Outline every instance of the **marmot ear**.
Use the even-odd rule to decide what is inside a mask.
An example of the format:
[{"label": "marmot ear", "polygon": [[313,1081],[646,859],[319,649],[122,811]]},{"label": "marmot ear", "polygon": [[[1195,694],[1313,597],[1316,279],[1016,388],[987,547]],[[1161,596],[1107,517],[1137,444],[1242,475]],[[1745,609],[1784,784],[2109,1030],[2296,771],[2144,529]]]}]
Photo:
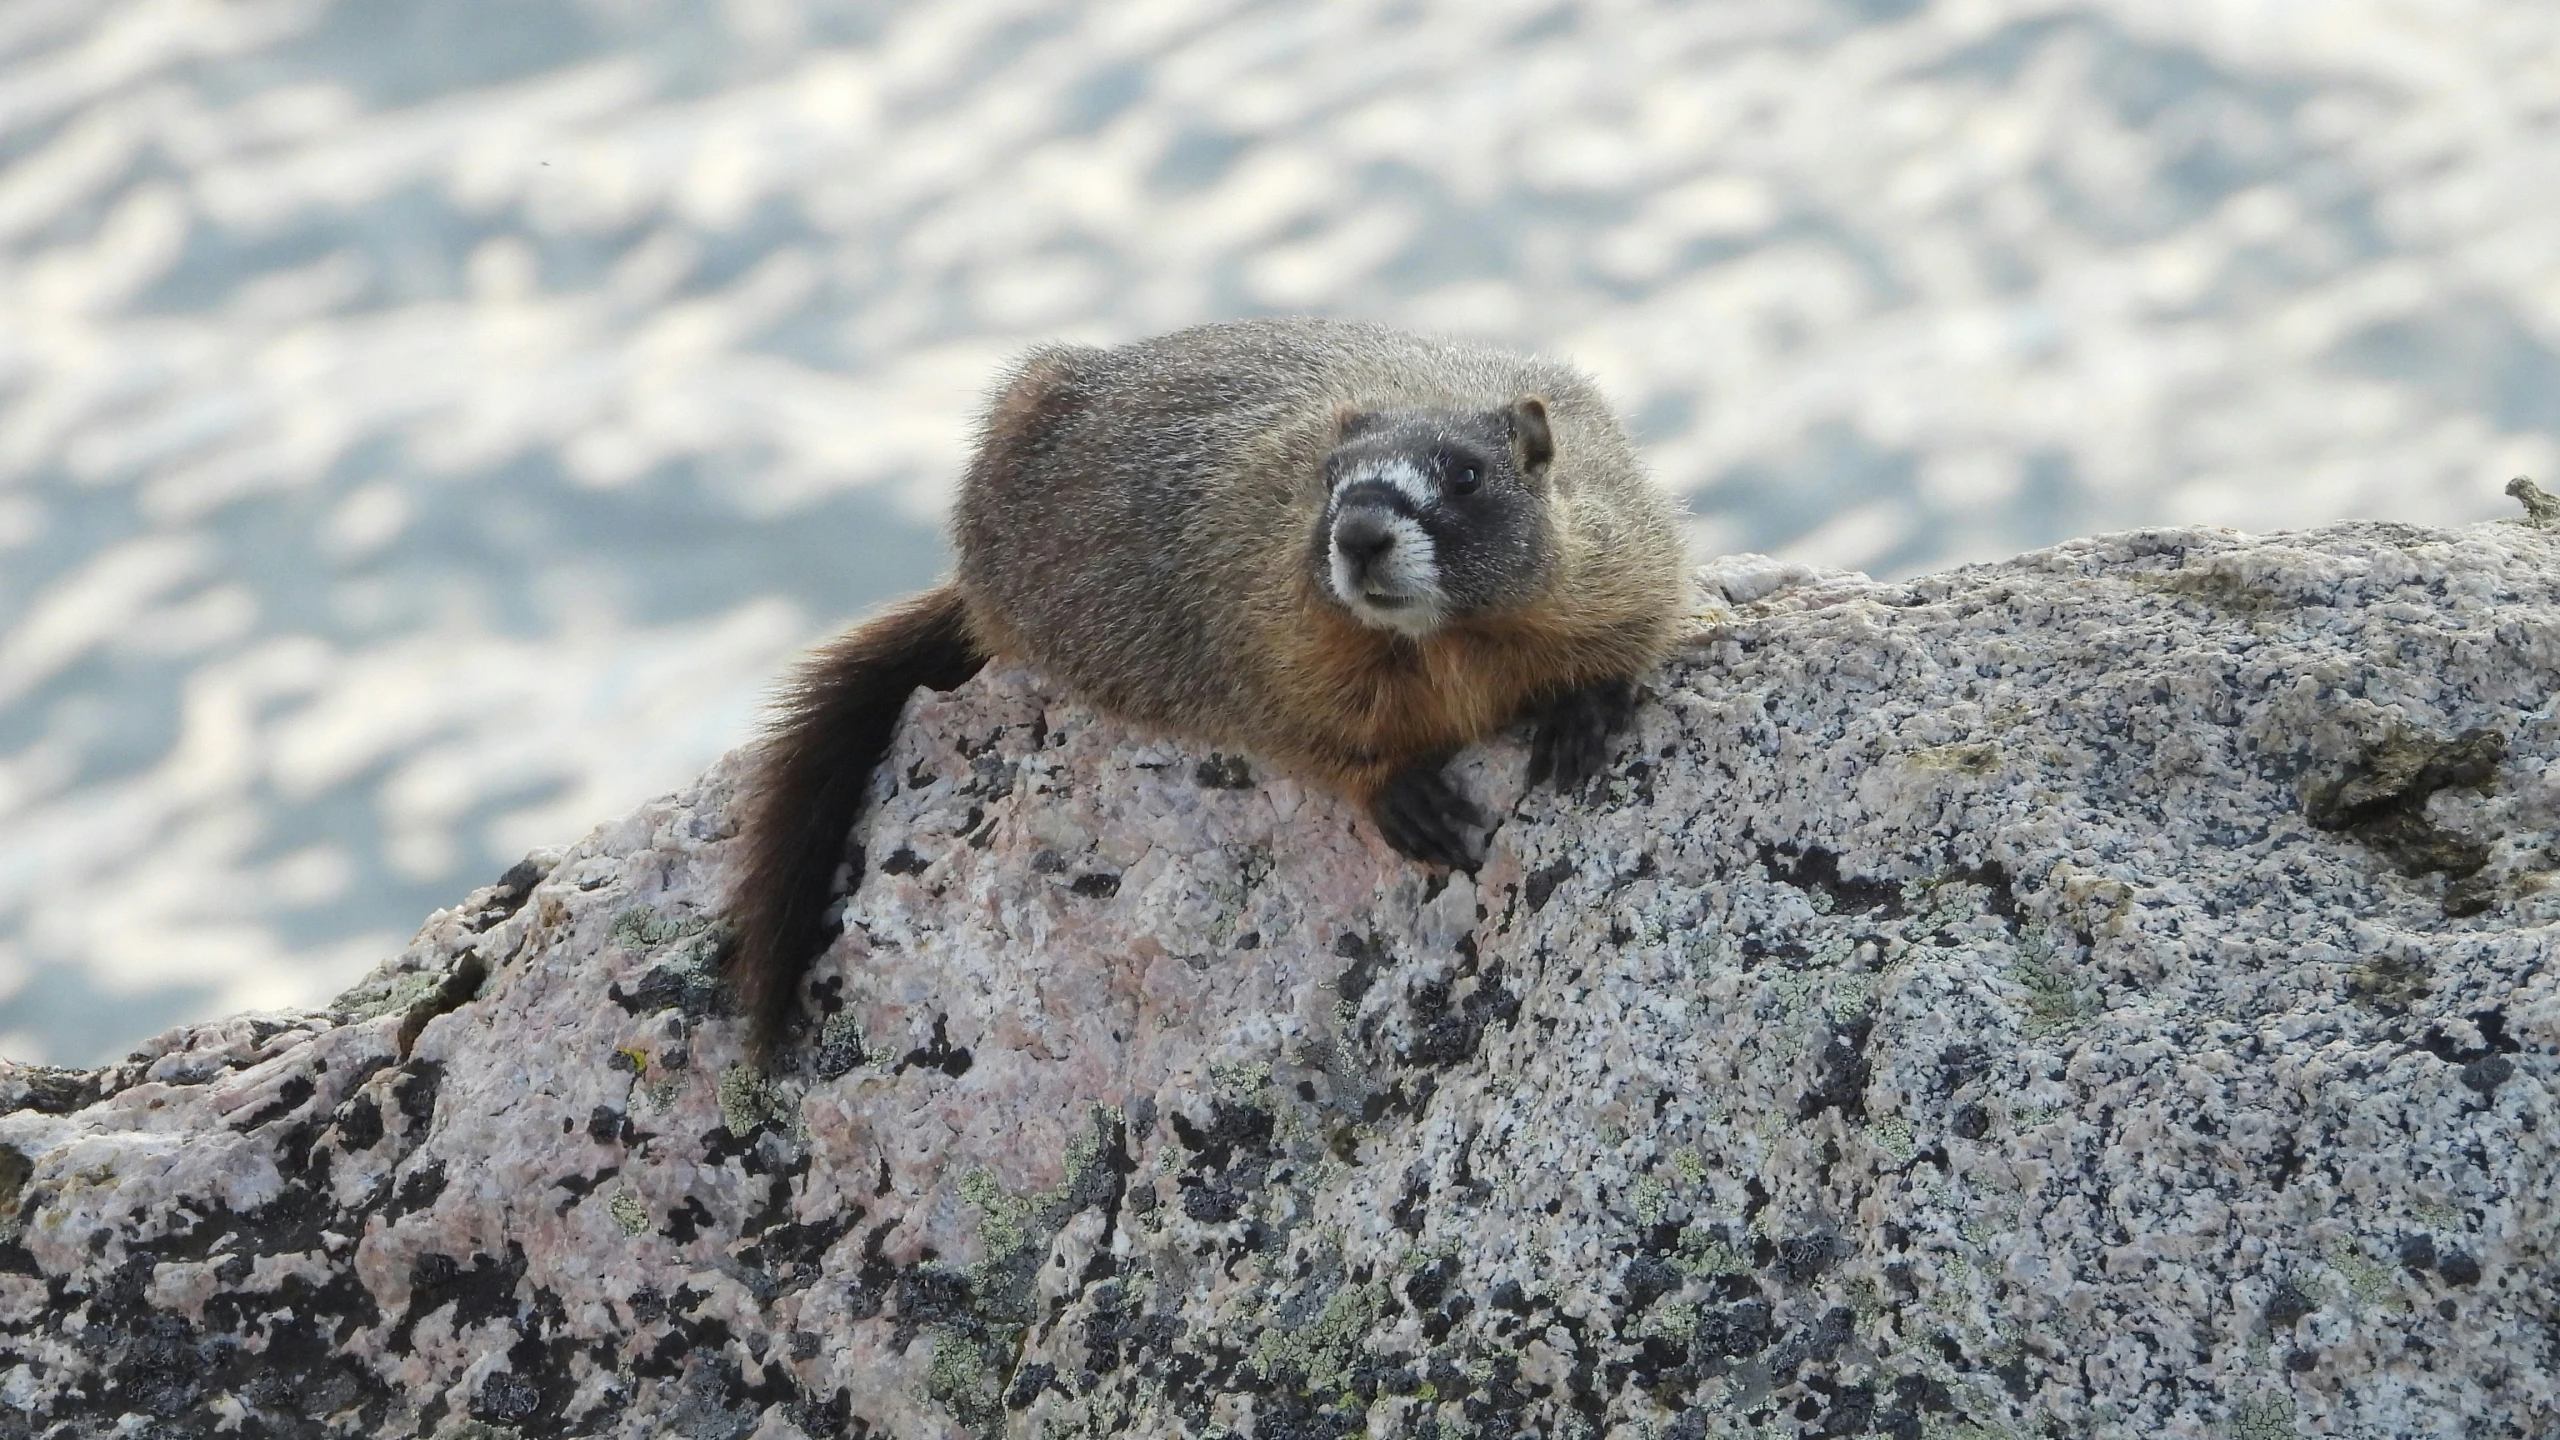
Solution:
[{"label": "marmot ear", "polygon": [[1364,411],[1348,400],[1337,403],[1335,410],[1335,438],[1337,443],[1350,439],[1372,426],[1377,418],[1373,413]]},{"label": "marmot ear", "polygon": [[1553,458],[1554,446],[1544,397],[1529,395],[1516,400],[1505,415],[1521,473],[1529,479],[1542,479]]}]

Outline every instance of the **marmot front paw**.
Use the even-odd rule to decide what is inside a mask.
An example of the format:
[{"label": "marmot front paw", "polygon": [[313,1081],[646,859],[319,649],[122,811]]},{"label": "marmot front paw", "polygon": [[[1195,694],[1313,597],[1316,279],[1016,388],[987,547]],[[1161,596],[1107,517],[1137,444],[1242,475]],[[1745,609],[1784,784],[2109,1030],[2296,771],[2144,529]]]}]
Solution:
[{"label": "marmot front paw", "polygon": [[1627,726],[1635,710],[1635,686],[1626,679],[1611,679],[1562,693],[1534,710],[1530,764],[1527,779],[1532,788],[1552,778],[1558,791],[1568,794],[1582,792],[1605,769],[1611,737]]},{"label": "marmot front paw", "polygon": [[1485,830],[1490,822],[1485,812],[1454,785],[1438,766],[1414,766],[1393,774],[1372,798],[1368,808],[1386,843],[1410,858],[1472,873],[1480,863],[1472,832]]}]

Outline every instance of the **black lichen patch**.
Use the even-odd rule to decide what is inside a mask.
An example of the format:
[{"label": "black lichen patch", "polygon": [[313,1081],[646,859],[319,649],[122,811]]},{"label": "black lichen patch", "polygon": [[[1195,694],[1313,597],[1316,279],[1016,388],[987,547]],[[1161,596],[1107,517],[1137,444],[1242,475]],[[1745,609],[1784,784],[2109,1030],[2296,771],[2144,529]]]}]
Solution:
[{"label": "black lichen patch", "polygon": [[1837,1109],[1846,1120],[1862,1120],[1866,1113],[1865,1092],[1872,1078],[1872,1063],[1864,1052],[1874,1026],[1874,1013],[1868,1010],[1847,1021],[1834,1021],[1818,1058],[1813,1086],[1798,1099],[1797,1119],[1809,1121],[1827,1109]]},{"label": "black lichen patch", "polygon": [[1188,1218],[1204,1224],[1223,1224],[1241,1217],[1252,1195],[1261,1189],[1278,1152],[1274,1142],[1275,1120],[1268,1110],[1222,1097],[1213,1101],[1209,1123],[1197,1126],[1179,1112],[1170,1117],[1178,1142],[1193,1155],[1178,1182],[1181,1208]]},{"label": "black lichen patch", "polygon": [[411,1060],[401,1065],[390,1082],[391,1095],[399,1111],[408,1123],[408,1134],[413,1141],[432,1120],[440,1093],[443,1068],[439,1061]]},{"label": "black lichen patch", "polygon": [[1121,882],[1120,875],[1104,872],[1095,872],[1078,876],[1069,886],[1070,892],[1082,897],[1092,899],[1109,899],[1117,894]]},{"label": "black lichen patch", "polygon": [[1763,845],[1758,856],[1769,879],[1823,897],[1825,913],[1864,915],[1877,920],[1900,918],[1907,913],[1900,886],[1892,882],[1843,876],[1837,853],[1816,844],[1792,855],[1776,846]]},{"label": "black lichen patch", "polygon": [[933,1020],[928,1044],[912,1049],[894,1068],[892,1074],[903,1074],[911,1068],[938,1070],[955,1079],[967,1074],[975,1062],[970,1048],[953,1045],[948,1037],[948,1014],[937,1014]]},{"label": "black lichen patch", "polygon": [[1541,910],[1561,883],[1573,873],[1575,866],[1571,860],[1557,860],[1532,872],[1525,878],[1523,894],[1533,912]]},{"label": "black lichen patch", "polygon": [[447,1182],[447,1171],[440,1161],[430,1160],[420,1164],[399,1180],[391,1198],[381,1212],[387,1222],[432,1204],[442,1194]]},{"label": "black lichen patch", "polygon": [[1187,1328],[1186,1322],[1174,1314],[1148,1311],[1117,1281],[1105,1281],[1094,1286],[1088,1297],[1090,1308],[1079,1333],[1084,1346],[1083,1369],[1100,1375],[1133,1366],[1143,1374],[1173,1354]]},{"label": "black lichen patch", "polygon": [[458,1009],[477,997],[487,978],[487,965],[475,949],[462,950],[433,993],[411,1007],[403,1017],[397,1036],[397,1050],[405,1057],[426,1025],[433,1019]]},{"label": "black lichen patch", "polygon": [[1334,981],[1335,987],[1343,1002],[1356,1006],[1366,997],[1381,972],[1390,962],[1384,943],[1372,935],[1345,932],[1336,939],[1333,954],[1351,962]]},{"label": "black lichen patch", "polygon": [[387,1342],[394,1351],[405,1347],[415,1324],[449,1305],[453,1308],[450,1324],[455,1331],[517,1312],[516,1292],[527,1271],[527,1259],[521,1246],[510,1241],[505,1258],[474,1254],[467,1267],[449,1254],[424,1254],[411,1268],[409,1306]]},{"label": "black lichen patch", "polygon": [[2461,1043],[2441,1026],[2430,1026],[2419,1046],[2445,1063],[2469,1066],[2497,1057],[2521,1053],[2521,1043],[2508,1033],[2506,1013],[2502,1007],[2491,1007],[2465,1016],[2481,1038],[2477,1045]]},{"label": "black lichen patch", "polygon": [[1221,1097],[1212,1100],[1210,1121],[1204,1126],[1196,1125],[1177,1111],[1170,1119],[1178,1141],[1194,1155],[1193,1166],[1222,1171],[1242,1162],[1273,1159],[1274,1118],[1266,1109]]},{"label": "black lichen patch", "polygon": [[2504,736],[2481,727],[2448,738],[2403,730],[2367,748],[2338,777],[2306,787],[2302,797],[2305,817],[2317,828],[2346,834],[2372,848],[2411,877],[2442,873],[2452,881],[2444,901],[2448,914],[2469,914],[2488,907],[2490,895],[2461,883],[2485,868],[2491,852],[2486,844],[2435,825],[2425,813],[2428,800],[2440,790],[2489,788],[2508,750]]},{"label": "black lichen patch", "polygon": [[370,1150],[382,1140],[386,1132],[378,1103],[370,1095],[358,1094],[341,1103],[333,1119],[337,1144],[344,1151],[352,1153]]},{"label": "black lichen patch", "polygon": [[2492,1055],[2464,1065],[2459,1074],[2460,1083],[2484,1097],[2492,1095],[2500,1085],[2516,1073],[2515,1063],[2503,1055]]},{"label": "black lichen patch", "polygon": [[1064,1387],[1058,1383],[1058,1372],[1055,1366],[1044,1362],[1035,1362],[1018,1368],[1004,1394],[1003,1403],[1007,1411],[1018,1411],[1026,1408],[1043,1393],[1054,1390],[1066,1394]]},{"label": "black lichen patch", "polygon": [[2403,1266],[2413,1271],[2422,1272],[2435,1268],[2439,1258],[2436,1242],[2431,1234],[2420,1232],[2402,1236],[2397,1246],[2397,1257]]},{"label": "black lichen patch", "polygon": [[26,1183],[32,1176],[34,1167],[31,1159],[15,1145],[0,1144],[0,1227],[16,1220]]},{"label": "black lichen patch", "polygon": [[1993,1068],[1989,1051],[1980,1045],[1967,1042],[1944,1046],[1938,1057],[1939,1076],[1938,1087],[1940,1093],[1949,1095],[1984,1077]]},{"label": "black lichen patch", "polygon": [[547,867],[528,856],[511,867],[491,886],[473,895],[470,903],[475,907],[465,923],[471,931],[485,931],[513,916],[524,904],[533,890],[548,873]]},{"label": "black lichen patch", "polygon": [[688,1195],[682,1205],[670,1211],[666,1224],[661,1227],[659,1233],[679,1244],[690,1244],[703,1233],[716,1227],[716,1219],[698,1197]]},{"label": "black lichen patch", "polygon": [[2280,1335],[2291,1330],[2294,1325],[2320,1308],[2318,1302],[2294,1281],[2288,1279],[2279,1282],[2269,1297],[2264,1310],[2265,1319],[2270,1331]]},{"label": "black lichen patch", "polygon": [[1252,772],[1245,759],[1214,753],[1199,763],[1194,770],[1195,781],[1204,788],[1226,790],[1243,790],[1251,788],[1254,783]]},{"label": "black lichen patch", "polygon": [[1445,1068],[1473,1059],[1488,1026],[1496,1022],[1509,1026],[1517,1021],[1521,1006],[1520,998],[1506,987],[1499,963],[1487,967],[1464,998],[1453,1001],[1454,985],[1451,979],[1436,979],[1416,986],[1409,999],[1413,1025],[1398,1060],[1409,1067]]},{"label": "black lichen patch", "polygon": [[1769,1346],[1773,1336],[1773,1312],[1767,1301],[1749,1299],[1726,1305],[1701,1307],[1692,1341],[1693,1351],[1706,1360],[1753,1357]]},{"label": "black lichen patch", "polygon": [[308,1075],[296,1074],[288,1077],[278,1086],[277,1094],[265,1104],[232,1123],[232,1128],[241,1132],[251,1131],[289,1114],[308,1101],[315,1092],[315,1084]]},{"label": "black lichen patch", "polygon": [[11,1077],[16,1095],[0,1092],[0,1113],[21,1108],[48,1115],[67,1114],[97,1102],[105,1094],[102,1078],[98,1072],[40,1065],[20,1066]]},{"label": "black lichen patch", "polygon": [[1404,1174],[1404,1191],[1389,1210],[1390,1221],[1398,1229],[1412,1236],[1419,1236],[1425,1222],[1425,1209],[1431,1193],[1429,1168],[1418,1162],[1408,1166]]},{"label": "black lichen patch", "polygon": [[562,1176],[552,1182],[552,1187],[565,1193],[566,1198],[555,1204],[553,1213],[563,1215],[603,1183],[619,1174],[619,1166],[608,1166],[589,1174],[570,1174]]},{"label": "black lichen patch", "polygon": [[1840,1254],[1839,1236],[1824,1229],[1786,1238],[1777,1243],[1773,1269],[1778,1278],[1787,1284],[1800,1286],[1808,1284],[1830,1268]]},{"label": "black lichen patch", "polygon": [[902,1349],[927,1327],[975,1322],[976,1299],[968,1276],[940,1265],[918,1265],[898,1273],[891,1286],[895,1324],[895,1348]]},{"label": "black lichen patch", "polygon": [[1639,1254],[1629,1260],[1620,1278],[1624,1306],[1631,1312],[1641,1311],[1664,1296],[1677,1292],[1684,1283],[1684,1278],[1678,1270],[1657,1255]]},{"label": "black lichen patch", "polygon": [[627,1013],[638,1017],[674,1009],[696,1020],[731,1015],[736,1011],[732,995],[721,976],[715,954],[706,954],[697,946],[650,966],[627,992],[616,982],[608,986],[607,995]]}]

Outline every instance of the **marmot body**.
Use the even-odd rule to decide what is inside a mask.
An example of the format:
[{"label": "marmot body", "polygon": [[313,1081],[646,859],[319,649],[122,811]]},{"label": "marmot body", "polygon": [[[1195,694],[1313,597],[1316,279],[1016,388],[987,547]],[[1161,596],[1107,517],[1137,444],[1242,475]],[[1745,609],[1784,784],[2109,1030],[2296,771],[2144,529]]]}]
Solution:
[{"label": "marmot body", "polygon": [[1532,775],[1576,787],[1595,773],[1639,676],[1669,651],[1681,612],[1681,541],[1667,500],[1647,481],[1619,424],[1588,382],[1568,366],[1344,321],[1266,320],[1206,326],[1114,349],[1048,346],[1024,357],[990,408],[953,517],[958,577],[849,632],[812,661],[788,690],[743,823],[746,858],[731,900],[740,938],[730,966],[765,1047],[781,1033],[801,969],[827,939],[821,923],[867,780],[912,689],[956,685],[991,657],[1032,662],[1097,708],[1168,732],[1253,753],[1362,801],[1390,844],[1415,859],[1465,866],[1483,816],[1440,773],[1454,751],[1525,715],[1538,719]]}]

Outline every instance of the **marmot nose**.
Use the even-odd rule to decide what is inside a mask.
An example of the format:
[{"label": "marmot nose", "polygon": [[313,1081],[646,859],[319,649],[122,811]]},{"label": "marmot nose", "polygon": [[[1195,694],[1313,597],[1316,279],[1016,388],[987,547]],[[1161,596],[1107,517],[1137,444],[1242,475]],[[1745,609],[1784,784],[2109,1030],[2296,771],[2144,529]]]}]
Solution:
[{"label": "marmot nose", "polygon": [[1364,570],[1385,556],[1395,545],[1395,536],[1383,517],[1370,510],[1353,510],[1340,515],[1334,529],[1334,543],[1340,553],[1355,566]]}]

